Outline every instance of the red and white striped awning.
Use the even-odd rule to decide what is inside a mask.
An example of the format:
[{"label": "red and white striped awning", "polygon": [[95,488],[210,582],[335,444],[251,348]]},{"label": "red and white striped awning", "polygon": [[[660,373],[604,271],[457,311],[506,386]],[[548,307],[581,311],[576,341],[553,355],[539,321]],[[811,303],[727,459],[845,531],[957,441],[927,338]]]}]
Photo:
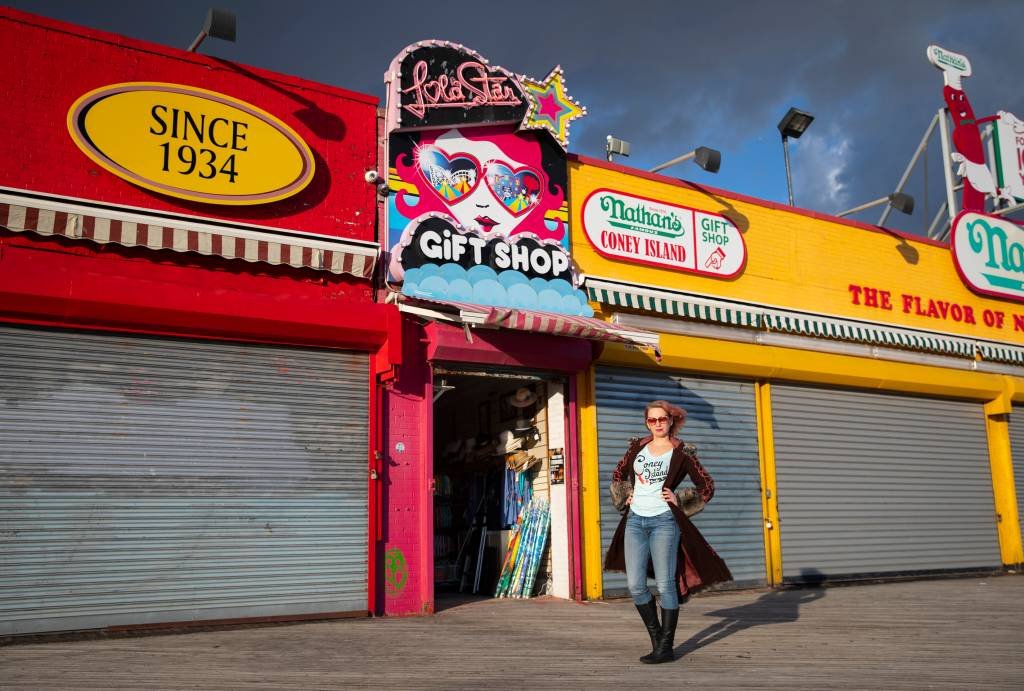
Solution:
[{"label": "red and white striped awning", "polygon": [[123,246],[196,253],[232,259],[309,268],[364,278],[371,277],[380,251],[378,245],[334,238],[233,226],[222,226],[204,222],[151,216],[111,209],[98,209],[78,204],[0,193],[0,227],[17,232],[30,232],[46,236],[57,236]]},{"label": "red and white striped awning", "polygon": [[432,300],[421,298],[403,298],[398,307],[401,311],[428,318],[454,322],[475,328],[500,328],[624,344],[653,351],[656,358],[661,358],[659,334],[639,329],[626,327],[594,318],[504,307],[493,307],[475,304]]}]

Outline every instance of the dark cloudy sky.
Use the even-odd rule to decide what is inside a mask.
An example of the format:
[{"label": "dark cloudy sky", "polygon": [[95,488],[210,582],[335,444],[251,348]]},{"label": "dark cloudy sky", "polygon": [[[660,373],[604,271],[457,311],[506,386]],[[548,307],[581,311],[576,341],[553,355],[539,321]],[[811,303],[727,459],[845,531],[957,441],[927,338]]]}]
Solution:
[{"label": "dark cloudy sky", "polygon": [[[398,50],[418,39],[438,38],[463,43],[509,70],[542,78],[555,63],[564,66],[569,93],[588,107],[589,116],[573,124],[571,150],[600,157],[609,132],[632,143],[633,157],[622,162],[647,168],[703,144],[723,151],[722,172],[712,176],[687,163],[665,173],[766,199],[786,202],[785,174],[777,123],[790,105],[806,109],[817,118],[806,135],[791,145],[796,205],[831,213],[887,194],[896,183],[941,101],[941,74],[926,61],[925,50],[931,42],[968,56],[975,72],[963,85],[978,117],[1006,110],[1024,118],[1023,0],[969,0],[752,1],[652,0],[569,2],[431,2],[403,0],[348,2],[301,0],[214,0],[238,15],[238,43],[207,40],[200,52],[384,97],[382,75]],[[19,9],[159,43],[185,48],[198,31],[211,0],[118,0],[90,1],[24,0],[7,3]],[[929,151],[927,213],[923,170],[916,171],[909,189],[919,206],[913,218],[894,214],[886,225],[921,233],[943,199],[939,147],[935,139]],[[877,209],[856,217],[874,223],[880,214]]]}]

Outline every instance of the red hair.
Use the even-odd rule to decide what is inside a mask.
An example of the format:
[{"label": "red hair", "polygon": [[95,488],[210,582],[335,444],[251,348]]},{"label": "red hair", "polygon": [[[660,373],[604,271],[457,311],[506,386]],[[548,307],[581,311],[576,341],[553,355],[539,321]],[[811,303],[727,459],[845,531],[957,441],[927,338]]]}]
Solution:
[{"label": "red hair", "polygon": [[674,405],[664,400],[656,400],[647,404],[644,411],[644,417],[645,423],[651,409],[656,408],[660,408],[666,411],[671,420],[669,431],[669,436],[675,436],[678,428],[682,426],[686,420],[687,414],[686,410],[680,407]]}]

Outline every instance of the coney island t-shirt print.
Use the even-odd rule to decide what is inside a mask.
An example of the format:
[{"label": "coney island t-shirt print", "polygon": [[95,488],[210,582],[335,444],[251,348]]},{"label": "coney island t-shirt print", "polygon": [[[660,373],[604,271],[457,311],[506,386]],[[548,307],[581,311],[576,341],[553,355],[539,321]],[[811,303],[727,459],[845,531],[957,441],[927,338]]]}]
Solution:
[{"label": "coney island t-shirt print", "polygon": [[646,446],[636,457],[633,465],[636,481],[634,487],[633,500],[631,505],[632,511],[638,515],[647,517],[656,516],[669,510],[667,502],[663,499],[661,494],[668,472],[672,452],[672,448],[660,455],[655,455],[650,452],[650,447]]}]

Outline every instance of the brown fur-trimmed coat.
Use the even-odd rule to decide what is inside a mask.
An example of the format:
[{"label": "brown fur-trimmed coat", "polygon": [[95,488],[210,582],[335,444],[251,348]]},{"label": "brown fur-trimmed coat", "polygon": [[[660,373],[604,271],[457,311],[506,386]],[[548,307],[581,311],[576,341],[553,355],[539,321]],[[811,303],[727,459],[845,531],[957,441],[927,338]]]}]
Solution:
[{"label": "brown fur-trimmed coat", "polygon": [[[677,576],[680,594],[684,597],[700,589],[716,583],[732,580],[731,574],[725,563],[703,537],[688,517],[701,510],[714,494],[714,482],[698,460],[694,446],[672,438],[674,448],[664,486],[678,494],[679,506],[668,504],[680,529],[680,540],[677,564]],[[613,472],[611,490],[613,501],[619,510],[627,509],[625,501],[635,482],[633,463],[640,451],[652,440],[651,436],[632,441],[626,453]],[[624,536],[628,510],[625,510],[606,554],[605,570],[625,571]],[[678,486],[688,474],[696,488],[696,494],[686,489],[677,491]],[[653,573],[650,563],[647,571]]]}]

